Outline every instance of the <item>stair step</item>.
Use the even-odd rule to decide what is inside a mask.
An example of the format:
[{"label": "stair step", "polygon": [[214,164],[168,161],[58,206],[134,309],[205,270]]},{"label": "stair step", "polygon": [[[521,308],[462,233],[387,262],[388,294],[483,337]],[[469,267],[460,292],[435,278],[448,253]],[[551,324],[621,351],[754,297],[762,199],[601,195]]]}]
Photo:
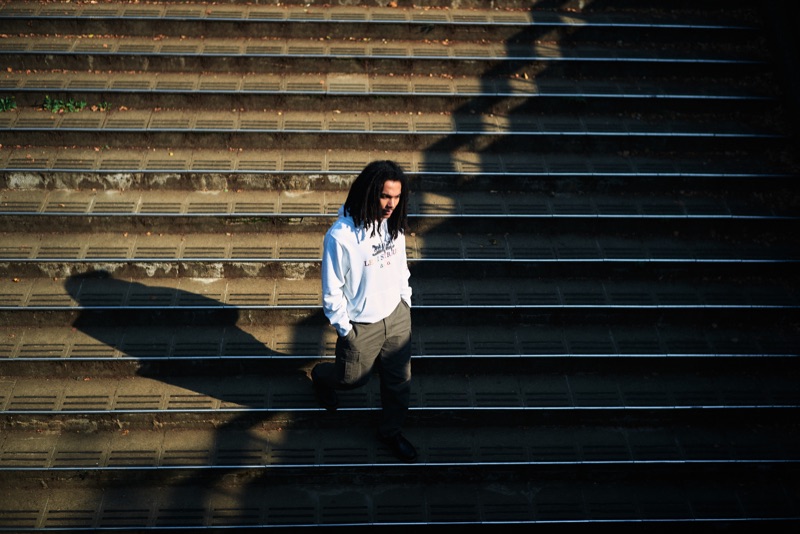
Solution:
[{"label": "stair step", "polygon": [[[404,469],[372,435],[369,428],[286,428],[271,424],[249,428],[143,429],[121,423],[122,428],[87,432],[14,430],[3,440],[0,450],[0,472],[29,473],[39,476],[48,471],[80,470],[87,473],[120,471],[118,477],[127,471],[208,470],[215,469],[276,471],[280,469],[299,468],[314,470],[374,467]],[[676,427],[654,426],[647,428],[616,426],[586,428],[579,426],[492,426],[483,434],[459,427],[411,429],[406,433],[419,452],[418,462],[430,467],[508,466],[554,468],[616,465],[620,469],[646,464],[667,465],[721,463],[791,464],[800,462],[796,438],[787,436],[774,426],[760,432],[750,428],[711,428],[697,424]]]},{"label": "stair step", "polygon": [[[382,150],[357,151],[339,150],[329,153],[313,150],[226,150],[177,148],[172,150],[163,148],[149,150],[93,147],[4,147],[0,147],[0,172],[5,173],[5,187],[18,183],[31,187],[49,178],[45,176],[29,184],[29,177],[20,177],[21,183],[7,176],[12,172],[95,173],[100,176],[83,176],[80,182],[93,187],[92,179],[102,184],[102,176],[135,173],[144,175],[165,174],[186,173],[204,173],[232,175],[259,175],[288,174],[292,176],[358,174],[369,161],[386,158],[388,154]],[[555,156],[535,154],[483,154],[465,151],[451,154],[431,151],[397,151],[390,154],[409,174],[423,176],[445,176],[456,175],[479,176],[504,176],[510,182],[514,176],[538,177],[607,176],[611,177],[710,178],[768,178],[792,176],[790,172],[770,166],[768,162],[717,157],[714,161],[636,156],[595,156],[584,154],[560,154]],[[124,176],[126,188],[137,188],[149,183],[138,177]],[[269,188],[269,181],[264,181],[260,188]],[[151,182],[157,186],[169,178]],[[256,182],[249,187],[259,188]]]},{"label": "stair step", "polygon": [[[448,375],[427,373],[414,376],[410,413],[422,419],[443,414],[500,420],[505,416],[524,417],[526,413],[586,411],[590,416],[601,410],[630,412],[629,416],[657,417],[661,411],[667,417],[709,410],[725,414],[757,409],[782,411],[800,408],[800,395],[797,390],[795,373],[786,373],[783,366],[774,371],[746,377],[720,369],[713,373],[660,370],[643,375],[605,374],[601,372],[566,375],[562,373]],[[214,420],[253,414],[275,414],[282,421],[291,421],[294,414],[325,412],[317,403],[304,368],[279,373],[226,376],[222,382],[218,376],[165,375],[157,372],[152,376],[130,376],[120,379],[101,377],[7,377],[0,381],[0,399],[3,416],[19,422],[19,416],[48,415],[79,418],[116,414],[170,414],[179,421],[188,414],[204,414]],[[381,407],[376,379],[367,387],[340,393],[339,417],[373,413]]]},{"label": "stair step", "polygon": [[[545,280],[505,279],[450,279],[438,277],[417,279],[414,284],[414,306],[423,309],[461,310],[480,309],[583,309],[602,310],[625,309],[675,309],[702,310],[725,309],[796,309],[800,304],[800,295],[794,287],[788,288],[779,282],[766,282],[754,287],[743,287],[736,281],[665,281],[659,285],[646,281],[549,279]],[[65,279],[16,279],[0,281],[0,310],[41,310],[66,311],[95,310],[227,310],[231,313],[241,310],[303,310],[307,312],[321,308],[321,290],[319,278],[225,278],[138,279],[115,279],[100,271]]]},{"label": "stair step", "polygon": [[[0,55],[4,55],[12,68],[25,68],[30,58],[39,55],[70,57],[77,63],[81,58],[92,57],[98,68],[147,69],[145,60],[182,58],[191,64],[192,58],[203,58],[212,69],[225,65],[230,59],[354,60],[387,60],[398,59],[437,63],[474,61],[488,63],[502,61],[555,62],[590,62],[701,65],[757,65],[765,63],[765,57],[741,51],[703,50],[657,49],[620,47],[613,51],[599,46],[538,43],[524,45],[504,42],[443,42],[391,40],[386,39],[376,42],[362,42],[349,39],[332,40],[280,38],[235,38],[166,37],[157,39],[131,36],[83,36],[39,35],[35,38],[10,35],[0,41]],[[63,59],[66,67],[71,68],[72,64]],[[264,60],[262,70],[271,63]]]},{"label": "stair step", "polygon": [[[556,326],[510,325],[504,327],[494,324],[446,326],[421,322],[414,327],[412,341],[414,360],[431,359],[443,367],[449,361],[458,366],[470,360],[516,359],[559,361],[563,358],[599,359],[699,359],[796,356],[800,338],[791,328],[780,324],[718,325],[708,327],[699,323],[685,324],[664,322],[658,325],[628,323],[574,324]],[[139,368],[125,364],[129,362],[192,362],[224,360],[240,365],[243,361],[255,366],[262,362],[289,360],[308,360],[333,356],[336,337],[333,330],[322,323],[294,326],[219,323],[202,327],[187,325],[178,328],[162,325],[157,319],[148,325],[105,326],[90,323],[65,326],[0,326],[0,362],[6,362],[5,373],[26,367],[20,362],[72,361],[101,362],[100,370],[113,368],[113,362],[122,362],[116,372],[122,373]]]},{"label": "stair step", "polygon": [[[406,235],[406,252],[411,263],[464,261],[585,263],[600,262],[707,263],[787,263],[800,261],[793,241],[774,241],[767,246],[756,242],[739,242],[727,236],[714,239],[698,234],[690,243],[688,237],[644,233],[634,236],[606,234],[585,235],[566,228],[560,233],[544,227],[537,233],[515,228],[504,228],[500,222],[489,233],[459,232],[441,229]],[[296,231],[238,227],[232,224],[224,228],[225,234],[199,232],[188,234],[172,230],[127,230],[116,233],[99,232],[95,233],[43,234],[27,233],[1,234],[0,262],[29,263],[81,263],[160,262],[165,266],[179,262],[271,263],[317,263],[321,260],[323,231],[305,230]]]},{"label": "stair step", "polygon": [[42,489],[30,489],[30,484],[14,491],[0,510],[1,526],[14,529],[105,529],[134,528],[139,529],[261,527],[267,528],[325,526],[379,525],[383,528],[416,526],[451,528],[454,523],[495,524],[514,529],[536,525],[545,528],[574,526],[576,522],[600,522],[624,529],[635,523],[636,529],[653,523],[655,530],[666,524],[691,530],[702,524],[700,532],[720,522],[723,526],[732,522],[769,527],[796,522],[796,487],[773,473],[760,479],[747,469],[739,468],[739,486],[715,483],[715,471],[697,469],[680,481],[674,476],[643,475],[623,484],[607,481],[605,472],[589,472],[569,482],[547,479],[537,482],[532,492],[530,480],[509,480],[487,487],[479,482],[450,480],[401,481],[368,479],[342,489],[341,479],[308,477],[308,483],[299,486],[288,474],[279,481],[256,473],[240,481],[217,474],[210,480],[179,479],[181,490],[156,482],[131,488],[127,484],[91,485],[49,483],[47,505],[37,498]]},{"label": "stair step", "polygon": [[25,20],[84,19],[96,20],[199,21],[234,21],[242,23],[286,23],[291,22],[357,25],[417,24],[427,26],[447,25],[480,26],[488,24],[504,26],[564,26],[617,28],[622,27],[714,29],[753,29],[749,21],[736,21],[731,17],[724,18],[717,15],[676,16],[666,12],[648,16],[642,15],[637,16],[619,12],[595,13],[589,11],[580,13],[569,10],[487,9],[478,6],[467,9],[451,6],[441,9],[426,7],[403,8],[378,6],[315,6],[310,4],[262,6],[231,3],[224,5],[194,5],[180,6],[165,4],[152,4],[144,6],[122,2],[109,2],[102,4],[63,5],[53,6],[26,2],[0,6],[0,17]]},{"label": "stair step", "polygon": [[[139,102],[132,99],[134,95],[143,94],[144,102],[152,102],[161,95],[189,94],[209,100],[215,95],[229,95],[238,97],[271,95],[322,96],[329,100],[338,97],[394,96],[413,97],[419,106],[424,106],[424,97],[473,98],[481,97],[532,98],[606,98],[714,101],[718,100],[739,102],[771,100],[771,95],[746,86],[726,84],[710,80],[678,83],[673,80],[653,81],[638,79],[574,79],[562,74],[559,78],[546,74],[528,77],[525,73],[500,77],[405,74],[389,75],[342,72],[312,74],[248,73],[242,74],[219,71],[210,76],[186,72],[140,72],[32,71],[11,69],[0,74],[0,91],[13,93],[21,103],[26,93],[33,93],[38,100],[26,105],[41,105],[41,94],[65,91],[72,93],[113,95],[114,101],[124,96],[124,103],[131,108]],[[330,104],[329,109],[348,105],[344,99]],[[108,109],[119,109],[120,102],[113,102],[116,106]],[[260,105],[254,101],[250,108]]]},{"label": "stair step", "polygon": [[[710,192],[696,191],[691,197],[680,193],[670,195],[651,192],[644,194],[629,191],[616,194],[585,193],[569,194],[537,193],[532,191],[494,192],[459,191],[455,194],[413,190],[409,200],[409,216],[413,219],[463,219],[468,217],[513,219],[608,218],[631,219],[701,220],[708,219],[796,219],[800,217],[793,211],[780,203],[787,200],[777,195],[756,199],[730,194],[725,198]],[[322,218],[327,223],[345,201],[346,193],[342,191],[307,191],[239,190],[235,191],[119,190],[80,190],[0,189],[0,214],[7,216],[17,215],[82,217],[90,214],[91,218],[142,216],[174,219],[189,217],[195,225],[204,217],[222,218],[287,217]],[[16,227],[10,224],[6,232],[16,231]]]},{"label": "stair step", "polygon": [[39,110],[24,109],[0,116],[0,132],[30,133],[37,132],[82,132],[105,136],[107,144],[112,143],[110,135],[115,134],[120,140],[137,139],[133,134],[148,135],[154,145],[153,133],[204,133],[213,139],[212,134],[256,134],[263,141],[262,134],[355,135],[378,135],[398,133],[419,136],[502,136],[509,139],[516,136],[530,137],[549,136],[586,136],[726,138],[773,138],[779,135],[741,124],[717,121],[712,125],[676,119],[648,119],[613,116],[591,116],[573,117],[519,115],[463,115],[440,113],[403,114],[396,112],[387,112],[229,111],[160,110],[120,111],[109,114],[87,111],[65,114],[44,114]]}]

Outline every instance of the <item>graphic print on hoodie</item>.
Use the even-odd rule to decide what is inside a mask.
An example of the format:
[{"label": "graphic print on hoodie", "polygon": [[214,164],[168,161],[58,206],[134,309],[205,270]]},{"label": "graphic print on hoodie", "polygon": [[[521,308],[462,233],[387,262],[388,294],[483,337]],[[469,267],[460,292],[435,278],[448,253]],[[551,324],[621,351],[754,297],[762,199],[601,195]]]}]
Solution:
[{"label": "graphic print on hoodie", "polygon": [[405,235],[401,232],[394,241],[389,234],[386,220],[381,220],[374,234],[362,227],[357,227],[349,215],[345,215],[342,206],[338,218],[325,235],[323,242],[322,283],[324,312],[339,335],[346,336],[352,328],[350,322],[374,323],[387,317],[402,300],[411,306],[411,292],[405,245]]}]

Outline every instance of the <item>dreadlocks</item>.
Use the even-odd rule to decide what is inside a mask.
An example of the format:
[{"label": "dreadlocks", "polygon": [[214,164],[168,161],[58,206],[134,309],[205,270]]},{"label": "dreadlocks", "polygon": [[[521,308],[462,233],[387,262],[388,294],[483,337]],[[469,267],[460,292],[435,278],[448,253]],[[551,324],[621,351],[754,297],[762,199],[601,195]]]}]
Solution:
[{"label": "dreadlocks", "polygon": [[387,160],[370,162],[361,172],[352,185],[344,205],[344,212],[351,217],[356,225],[371,231],[372,236],[379,230],[381,221],[380,200],[385,181],[396,181],[401,183],[401,195],[398,203],[387,222],[388,230],[392,239],[396,239],[399,233],[404,232],[407,224],[408,181],[402,169],[397,163]]}]

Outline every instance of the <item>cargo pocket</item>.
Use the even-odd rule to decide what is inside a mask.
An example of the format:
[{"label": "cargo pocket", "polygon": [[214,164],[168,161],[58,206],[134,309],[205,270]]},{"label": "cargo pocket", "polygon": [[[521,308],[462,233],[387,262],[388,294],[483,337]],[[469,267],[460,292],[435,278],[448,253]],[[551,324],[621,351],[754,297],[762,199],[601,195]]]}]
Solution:
[{"label": "cargo pocket", "polygon": [[343,385],[354,385],[361,377],[360,351],[355,349],[352,342],[356,336],[355,327],[344,337],[338,337],[336,347],[336,357],[337,375]]},{"label": "cargo pocket", "polygon": [[336,362],[339,367],[338,374],[341,377],[343,384],[350,385],[354,385],[361,378],[360,361],[360,353],[359,351],[346,348],[343,348],[337,356]]}]

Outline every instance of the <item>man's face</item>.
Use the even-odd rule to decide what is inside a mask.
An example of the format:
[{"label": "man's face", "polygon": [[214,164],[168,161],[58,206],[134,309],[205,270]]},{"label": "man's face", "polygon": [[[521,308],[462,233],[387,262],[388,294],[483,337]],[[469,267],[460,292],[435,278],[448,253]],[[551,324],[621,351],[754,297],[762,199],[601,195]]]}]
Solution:
[{"label": "man's face", "polygon": [[393,211],[397,206],[399,202],[402,190],[402,184],[398,181],[387,180],[384,184],[380,198],[380,206],[383,219],[387,219],[392,215]]}]

